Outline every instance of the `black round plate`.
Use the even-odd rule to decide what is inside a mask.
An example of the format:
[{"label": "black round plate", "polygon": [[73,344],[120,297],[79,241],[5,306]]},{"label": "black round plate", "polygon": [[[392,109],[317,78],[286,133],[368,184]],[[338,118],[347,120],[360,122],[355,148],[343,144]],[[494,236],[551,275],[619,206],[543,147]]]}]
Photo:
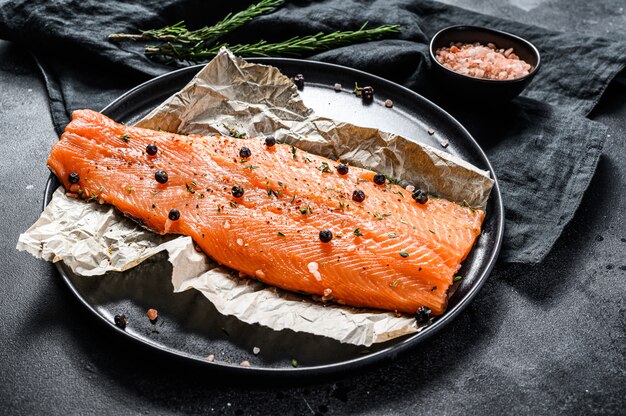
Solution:
[{"label": "black round plate", "polygon": [[[504,222],[501,195],[496,181],[490,197],[482,234],[460,272],[464,278],[451,289],[448,311],[420,333],[396,339],[367,348],[343,344],[327,338],[294,332],[289,330],[276,331],[257,325],[248,325],[232,317],[222,316],[197,290],[174,294],[162,257],[150,260],[128,272],[97,277],[77,277],[63,263],[58,263],[59,272],[72,291],[87,308],[116,331],[146,346],[235,375],[294,376],[327,374],[355,369],[389,359],[430,337],[458,315],[476,295],[494,266],[501,244]],[[353,69],[325,63],[288,59],[257,58],[249,61],[276,66],[286,75],[304,74],[307,83],[301,93],[305,103],[319,114],[360,125],[379,128],[442,149],[441,142],[446,141],[450,144],[445,150],[485,170],[493,171],[484,153],[467,131],[451,116],[423,97],[390,81]],[[201,69],[200,65],[175,71],[153,79],[129,91],[103,109],[102,113],[119,122],[134,123],[186,84]],[[351,93],[355,81],[361,86],[372,85],[375,91],[375,102],[367,106]],[[113,326],[113,315],[124,312],[131,319],[125,331]],[[44,201],[46,205],[59,184],[52,175],[46,188]],[[159,320],[155,326],[150,323],[145,314],[148,307],[159,310]],[[394,108],[385,108],[385,99],[393,100]],[[345,87],[340,93],[334,91],[335,82]],[[239,366],[242,361],[250,361],[251,367]],[[254,347],[261,349],[258,355],[253,354]],[[214,361],[206,360],[212,353]]]}]

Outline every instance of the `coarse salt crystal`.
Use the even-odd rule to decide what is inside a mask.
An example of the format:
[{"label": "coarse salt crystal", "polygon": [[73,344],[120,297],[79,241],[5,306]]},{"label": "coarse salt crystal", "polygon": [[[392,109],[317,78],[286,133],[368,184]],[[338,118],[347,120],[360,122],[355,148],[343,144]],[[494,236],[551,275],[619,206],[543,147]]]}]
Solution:
[{"label": "coarse salt crystal", "polygon": [[230,227],[230,224],[227,220],[224,224],[224,228],[227,229],[231,228]]},{"label": "coarse salt crystal", "polygon": [[239,237],[236,241],[239,246],[243,246],[243,240],[240,238]]},{"label": "coarse salt crystal", "polygon": [[253,349],[253,353],[254,355],[258,355],[260,352],[260,348],[255,346]]}]

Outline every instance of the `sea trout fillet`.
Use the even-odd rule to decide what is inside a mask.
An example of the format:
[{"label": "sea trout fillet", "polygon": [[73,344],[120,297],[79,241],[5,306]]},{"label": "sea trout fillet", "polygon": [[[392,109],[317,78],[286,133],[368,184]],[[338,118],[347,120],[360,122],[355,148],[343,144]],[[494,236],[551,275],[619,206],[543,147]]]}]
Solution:
[{"label": "sea trout fillet", "polygon": [[434,316],[445,312],[447,292],[455,274],[480,234],[484,212],[434,197],[413,199],[410,192],[377,176],[374,172],[355,167],[337,169],[337,162],[285,145],[259,139],[241,139],[219,136],[188,136],[121,125],[97,112],[81,110],[74,112],[72,121],[51,151],[48,164],[69,193],[85,200],[113,205],[124,214],[157,233],[174,233],[190,236],[206,254],[222,264],[267,283],[287,290],[319,295],[324,299],[348,305],[412,313],[422,306],[430,308]]}]

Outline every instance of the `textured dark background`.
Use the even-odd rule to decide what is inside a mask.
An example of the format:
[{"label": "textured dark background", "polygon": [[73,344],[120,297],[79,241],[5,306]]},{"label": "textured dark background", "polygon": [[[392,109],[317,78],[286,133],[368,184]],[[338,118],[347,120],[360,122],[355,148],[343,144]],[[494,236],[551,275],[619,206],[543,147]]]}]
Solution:
[{"label": "textured dark background", "polygon": [[[624,184],[626,180],[626,88],[619,78],[610,86],[592,118],[608,125],[610,136],[593,181],[575,217],[549,256],[539,266],[498,266],[473,304],[450,326],[427,343],[387,365],[345,379],[302,385],[241,385],[243,381],[229,380],[137,349],[96,322],[67,290],[53,266],[14,250],[18,235],[38,217],[47,172],[45,161],[50,147],[56,139],[49,115],[46,92],[32,59],[15,45],[4,42],[0,44],[0,209],[4,221],[0,228],[0,414],[135,414],[152,413],[255,414],[460,414],[511,413],[624,414],[626,403],[626,238]],[[459,0],[449,2],[479,11],[559,30],[571,30],[626,39],[626,6],[622,0],[580,1],[517,0],[512,2]]]}]

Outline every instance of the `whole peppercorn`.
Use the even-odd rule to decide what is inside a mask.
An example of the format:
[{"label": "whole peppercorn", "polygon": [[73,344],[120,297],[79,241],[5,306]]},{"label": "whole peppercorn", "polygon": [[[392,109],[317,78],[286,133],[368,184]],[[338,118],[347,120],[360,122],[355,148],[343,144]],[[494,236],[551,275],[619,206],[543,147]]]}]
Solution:
[{"label": "whole peppercorn", "polygon": [[148,144],[146,148],[146,152],[148,155],[153,156],[157,154],[158,150],[157,145],[153,143],[149,144]]},{"label": "whole peppercorn", "polygon": [[419,324],[423,324],[427,322],[430,318],[432,312],[431,309],[425,306],[420,306],[417,310],[415,314],[415,318],[417,323]]},{"label": "whole peppercorn", "polygon": [[412,198],[417,202],[421,204],[425,204],[428,200],[428,196],[426,192],[425,192],[420,189],[415,189],[415,190],[412,195]]},{"label": "whole peppercorn", "polygon": [[175,209],[171,209],[168,215],[168,218],[172,221],[177,221],[180,217],[180,213],[177,209],[173,208]]},{"label": "whole peppercorn", "polygon": [[373,101],[374,91],[373,87],[369,86],[364,86],[361,92],[362,99],[365,101]]},{"label": "whole peppercorn", "polygon": [[358,189],[359,190],[355,190],[352,195],[352,199],[357,202],[363,202],[365,198],[365,194],[362,190]]},{"label": "whole peppercorn", "polygon": [[327,229],[324,229],[319,232],[319,238],[321,242],[326,243],[330,242],[332,240],[333,236],[332,232],[331,231]]},{"label": "whole peppercorn", "polygon": [[158,319],[158,312],[156,309],[152,308],[149,308],[146,314],[150,321],[150,322],[154,324]]},{"label": "whole peppercorn", "polygon": [[244,188],[240,186],[233,186],[231,190],[232,194],[235,198],[239,198],[243,196],[244,194]]},{"label": "whole peppercorn", "polygon": [[116,326],[122,329],[125,329],[128,323],[128,319],[125,314],[116,314],[114,317],[114,322]]},{"label": "whole peppercorn", "polygon": [[158,183],[163,184],[167,183],[168,179],[168,175],[166,171],[162,170],[157,170],[155,173],[155,179]]},{"label": "whole peppercorn", "polygon": [[385,175],[378,173],[374,176],[373,181],[374,183],[378,185],[383,185],[386,183],[386,179]]},{"label": "whole peppercorn", "polygon": [[239,150],[239,154],[241,158],[249,158],[251,155],[251,150],[247,147],[243,147]]},{"label": "whole peppercorn", "polygon": [[302,74],[298,74],[293,77],[293,81],[297,87],[299,89],[303,89],[304,85],[304,77]]},{"label": "whole peppercorn", "polygon": [[265,139],[265,145],[268,147],[272,147],[276,144],[276,140],[275,137],[271,136],[270,136]]},{"label": "whole peppercorn", "polygon": [[346,165],[342,163],[336,166],[336,168],[337,172],[341,175],[344,175],[348,174],[349,170],[349,167]]},{"label": "whole peppercorn", "polygon": [[78,174],[75,172],[73,172],[69,174],[68,179],[70,183],[70,184],[74,184],[78,183],[80,178]]}]

